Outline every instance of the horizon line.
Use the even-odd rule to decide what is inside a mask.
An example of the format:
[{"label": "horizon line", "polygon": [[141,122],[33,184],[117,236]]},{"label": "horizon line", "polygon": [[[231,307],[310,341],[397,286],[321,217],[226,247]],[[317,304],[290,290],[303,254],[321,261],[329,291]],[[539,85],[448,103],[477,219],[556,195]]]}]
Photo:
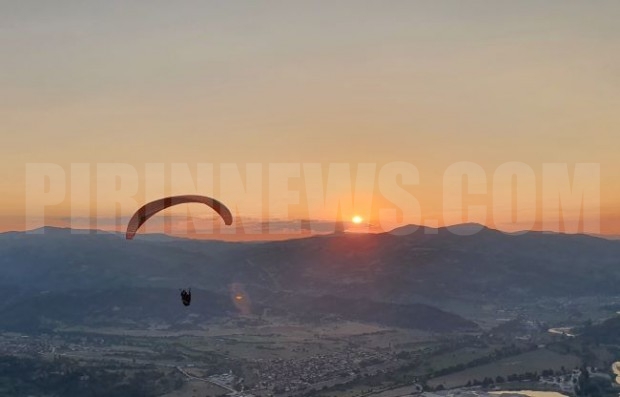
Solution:
[{"label": "horizon line", "polygon": [[[493,231],[512,236],[516,236],[531,233],[536,233],[554,235],[583,236],[612,241],[620,240],[620,235],[610,234],[575,232],[529,229],[513,231],[506,231],[475,222],[465,222],[435,227],[415,224],[408,224],[396,227],[388,231],[349,231],[315,232],[307,231],[303,233],[276,233],[272,234],[266,233],[194,233],[178,234],[162,232],[144,233],[138,233],[143,236],[159,236],[173,239],[207,241],[236,242],[259,242],[284,241],[324,236],[339,235],[377,235],[390,234],[400,238],[414,233],[419,230],[434,230],[435,232],[427,234],[438,234],[440,230],[447,230],[464,227],[481,227],[469,236],[485,230]],[[93,234],[97,233],[119,235],[125,235],[124,231],[62,226],[44,225],[35,228],[20,230],[9,230],[0,232],[0,235],[13,233],[26,234],[35,232],[39,230],[51,229],[73,231],[80,231],[74,234]],[[411,232],[398,234],[398,231],[407,228],[416,228]],[[216,236],[226,237],[243,236],[250,237],[237,239],[223,238],[217,238]],[[260,236],[271,236],[271,238],[251,238]],[[211,236],[203,238],[194,236]]]}]

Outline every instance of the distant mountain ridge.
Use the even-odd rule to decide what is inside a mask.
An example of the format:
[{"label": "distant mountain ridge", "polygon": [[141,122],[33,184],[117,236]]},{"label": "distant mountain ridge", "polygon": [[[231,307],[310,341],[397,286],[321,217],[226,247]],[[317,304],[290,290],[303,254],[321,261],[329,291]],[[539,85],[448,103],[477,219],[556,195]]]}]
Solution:
[{"label": "distant mountain ridge", "polygon": [[[240,243],[182,239],[159,235],[138,235],[134,241],[127,241],[119,233],[72,231],[68,229],[46,228],[40,233],[16,232],[0,234],[0,293],[4,299],[0,311],[9,309],[13,298],[40,292],[62,295],[82,291],[98,291],[105,297],[105,291],[135,289],[148,294],[150,290],[173,290],[187,286],[230,300],[231,285],[242,285],[255,307],[268,308],[292,315],[296,310],[292,302],[300,302],[312,309],[309,313],[338,315],[373,322],[423,328],[432,316],[445,320],[445,325],[434,321],[433,329],[472,327],[472,323],[444,312],[433,312],[428,304],[434,305],[448,299],[478,304],[486,302],[523,302],[545,297],[571,297],[618,294],[620,282],[620,242],[581,235],[551,234],[536,232],[513,235],[475,225],[456,225],[459,234],[477,227],[480,231],[471,235],[458,235],[445,228],[431,229],[412,225],[391,233],[373,234],[332,234],[284,241]],[[349,308],[344,312],[324,303],[325,296]],[[415,313],[421,314],[416,321],[401,321],[402,317],[416,317]],[[225,304],[218,313],[231,311]],[[380,311],[384,316],[374,315],[372,311]]]}]

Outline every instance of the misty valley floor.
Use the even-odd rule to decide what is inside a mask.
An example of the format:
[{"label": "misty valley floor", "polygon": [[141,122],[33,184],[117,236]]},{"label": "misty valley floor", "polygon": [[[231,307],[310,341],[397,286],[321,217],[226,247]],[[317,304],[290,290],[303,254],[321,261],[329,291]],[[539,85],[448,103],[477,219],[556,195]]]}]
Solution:
[{"label": "misty valley floor", "polygon": [[[94,393],[104,381],[116,395],[189,396],[220,396],[226,394],[265,396],[302,396],[345,397],[362,396],[395,397],[413,393],[415,385],[423,384],[426,391],[470,386],[530,388],[561,391],[565,394],[573,394],[567,389],[561,390],[559,384],[541,383],[539,377],[567,374],[582,364],[583,347],[571,338],[551,334],[531,326],[530,331],[497,329],[497,334],[440,334],[345,321],[335,321],[313,326],[274,318],[239,317],[221,320],[201,329],[181,331],[73,327],[35,335],[4,332],[0,338],[1,355],[21,360],[25,367],[43,365],[45,369],[33,368],[27,383],[45,388],[54,387],[63,395],[114,395]],[[18,395],[29,388],[3,375],[0,385],[7,396]],[[590,348],[602,365],[615,358],[609,347]],[[58,373],[58,380],[49,385],[49,374]]]}]

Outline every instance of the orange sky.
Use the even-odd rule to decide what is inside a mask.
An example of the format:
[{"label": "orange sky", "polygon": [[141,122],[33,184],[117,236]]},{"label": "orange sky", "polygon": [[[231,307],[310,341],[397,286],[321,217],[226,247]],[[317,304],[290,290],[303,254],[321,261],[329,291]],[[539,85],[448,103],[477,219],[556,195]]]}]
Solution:
[{"label": "orange sky", "polygon": [[[463,161],[478,164],[486,179],[473,186],[486,186],[486,194],[464,198],[466,203],[486,205],[482,221],[492,227],[515,209],[495,210],[494,188],[503,193],[506,187],[493,181],[502,164],[520,161],[532,170],[534,183],[518,189],[525,203],[534,200],[534,208],[517,209],[536,212],[534,228],[552,225],[543,194],[544,164],[567,164],[570,181],[576,164],[591,163],[599,167],[600,179],[586,179],[600,189],[588,185],[586,216],[598,218],[585,223],[607,234],[620,234],[620,133],[620,79],[620,29],[617,23],[620,3],[610,0],[591,4],[579,1],[517,2],[461,1],[380,2],[277,2],[243,3],[190,1],[180,4],[161,1],[59,2],[52,4],[24,1],[7,5],[0,16],[0,85],[1,147],[0,230],[22,229],[40,221],[25,223],[29,186],[26,163],[53,163],[63,168],[65,183],[63,203],[46,208],[47,223],[61,224],[72,215],[79,218],[100,217],[100,225],[115,214],[114,196],[97,197],[97,164],[124,163],[136,172],[136,196],[123,207],[123,217],[159,192],[148,191],[148,163],[163,166],[164,193],[180,194],[198,192],[219,197],[231,206],[242,208],[247,225],[275,219],[331,221],[337,210],[332,206],[308,211],[308,193],[316,192],[304,171],[304,164],[319,163],[325,176],[332,164],[347,163],[353,172],[361,162],[376,164],[377,175],[388,163],[401,162],[416,166],[420,181],[405,188],[419,203],[419,222],[454,223],[460,219],[445,208],[446,176],[453,165]],[[397,207],[385,197],[400,195],[398,185],[389,183],[382,193],[378,174],[360,193],[364,207],[373,202],[367,218],[375,226],[381,219],[380,211]],[[300,204],[289,207],[279,187],[270,187],[269,167],[282,162],[300,166],[300,177],[289,185],[298,191]],[[219,170],[234,163],[244,175],[247,164],[260,164],[262,176],[251,195],[240,194],[240,188],[252,190],[245,179],[241,185]],[[213,187],[197,187],[197,167],[201,164],[214,164]],[[78,179],[71,194],[71,163],[89,163],[90,181]],[[576,224],[580,206],[576,201],[564,209],[569,223]],[[349,180],[339,180],[330,197],[347,197]],[[186,164],[192,179],[172,170],[174,163]],[[343,217],[347,220],[361,210],[351,207]]]}]

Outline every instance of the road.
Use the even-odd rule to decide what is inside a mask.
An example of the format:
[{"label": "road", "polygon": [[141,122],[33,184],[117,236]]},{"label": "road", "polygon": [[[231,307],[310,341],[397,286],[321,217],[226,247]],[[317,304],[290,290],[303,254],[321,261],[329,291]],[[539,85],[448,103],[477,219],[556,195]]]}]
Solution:
[{"label": "road", "polygon": [[188,373],[182,368],[180,366],[176,366],[176,369],[189,379],[196,380],[214,385],[222,388],[225,389],[230,392],[235,392],[236,394],[236,390],[228,386],[209,380],[210,379],[201,378],[194,376]]}]

